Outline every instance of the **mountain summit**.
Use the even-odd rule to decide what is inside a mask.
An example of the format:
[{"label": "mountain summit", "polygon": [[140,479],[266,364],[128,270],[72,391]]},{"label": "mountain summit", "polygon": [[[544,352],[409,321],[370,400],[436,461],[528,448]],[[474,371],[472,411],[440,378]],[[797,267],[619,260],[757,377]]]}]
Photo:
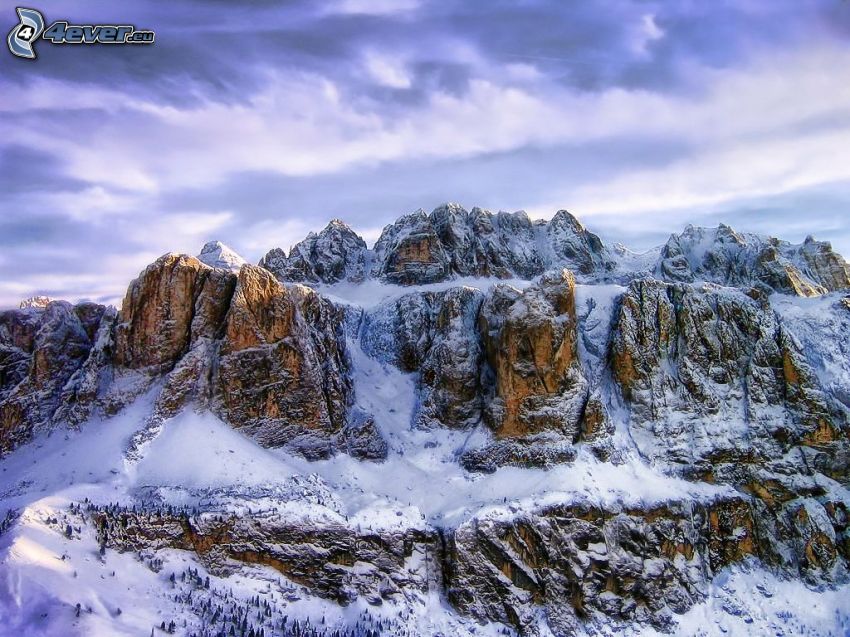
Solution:
[{"label": "mountain summit", "polygon": [[204,245],[198,257],[200,261],[212,267],[226,269],[236,272],[247,262],[244,259],[229,247],[219,241],[210,241]]},{"label": "mountain summit", "polygon": [[358,283],[368,279],[410,286],[448,281],[460,277],[492,277],[504,279],[530,279],[554,268],[569,268],[580,283],[623,283],[648,273],[668,282],[707,281],[739,287],[756,284],[766,290],[813,296],[850,287],[850,267],[828,242],[817,242],[809,236],[803,244],[792,244],[775,238],[737,232],[723,224],[714,229],[689,226],[680,234],[675,234],[659,249],[639,258],[616,247],[609,248],[565,209],[557,212],[551,220],[531,220],[525,212],[494,213],[474,207],[470,212],[457,204],[445,204],[428,213],[418,210],[385,227],[373,249],[368,249],[365,241],[344,223],[336,219],[318,234],[312,233],[287,254],[281,248],[272,249],[259,263],[283,281],[330,285],[343,281]]}]

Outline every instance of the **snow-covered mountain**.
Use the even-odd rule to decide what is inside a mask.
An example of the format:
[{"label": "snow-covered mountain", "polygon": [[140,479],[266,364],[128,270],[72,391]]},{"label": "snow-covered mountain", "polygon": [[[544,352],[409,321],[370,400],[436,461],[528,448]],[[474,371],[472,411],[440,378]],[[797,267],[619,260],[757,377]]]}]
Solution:
[{"label": "snow-covered mountain", "polygon": [[216,268],[227,269],[236,272],[247,262],[232,249],[219,241],[210,241],[204,245],[197,258],[202,262],[211,267]]},{"label": "snow-covered mountain", "polygon": [[45,300],[0,315],[0,634],[372,635],[775,634],[846,634],[850,627],[850,345],[850,267],[827,243],[808,239],[801,245],[720,228],[687,228],[657,250],[640,255],[604,243],[564,210],[547,221],[447,204],[429,214],[417,211],[386,227],[373,248],[338,219],[286,252],[274,248],[254,267],[218,241],[205,245],[199,257],[165,254],[131,282],[121,309]]}]

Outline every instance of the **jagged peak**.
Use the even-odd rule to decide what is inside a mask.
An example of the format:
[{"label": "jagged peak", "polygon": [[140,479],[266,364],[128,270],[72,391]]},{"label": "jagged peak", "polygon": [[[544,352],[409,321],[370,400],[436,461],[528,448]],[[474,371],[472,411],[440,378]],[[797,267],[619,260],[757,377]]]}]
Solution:
[{"label": "jagged peak", "polygon": [[441,214],[449,214],[465,216],[469,213],[461,204],[453,202],[447,202],[442,204],[441,204],[433,209],[430,215],[433,218]]},{"label": "jagged peak", "polygon": [[334,218],[322,229],[316,238],[333,237],[341,236],[352,238],[361,248],[366,249],[366,244],[362,237],[348,224],[340,219]]},{"label": "jagged peak", "polygon": [[573,228],[578,233],[584,232],[585,228],[575,216],[566,209],[560,209],[555,214],[549,223],[554,226],[565,225],[565,224]]},{"label": "jagged peak", "polygon": [[45,295],[38,295],[22,300],[19,304],[19,309],[41,309],[45,308],[55,300],[50,297]]},{"label": "jagged peak", "polygon": [[325,227],[319,234],[323,235],[334,231],[353,234],[359,236],[348,223],[338,218],[332,218]]},{"label": "jagged peak", "polygon": [[203,263],[211,267],[230,270],[236,272],[247,262],[230,247],[220,241],[214,240],[206,243],[203,247],[197,258]]}]

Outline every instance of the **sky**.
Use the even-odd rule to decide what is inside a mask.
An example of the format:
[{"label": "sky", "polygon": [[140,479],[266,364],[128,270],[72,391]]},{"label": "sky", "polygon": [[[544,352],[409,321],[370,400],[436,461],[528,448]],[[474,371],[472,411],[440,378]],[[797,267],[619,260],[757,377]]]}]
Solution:
[{"label": "sky", "polygon": [[[0,309],[35,294],[118,303],[129,281],[159,255],[171,251],[197,254],[206,240],[221,239],[253,263],[272,247],[288,248],[335,217],[345,220],[371,243],[399,215],[451,201],[494,210],[525,210],[534,218],[548,218],[565,207],[605,240],[644,251],[689,224],[730,226],[799,242],[810,233],[850,256],[850,0],[611,0],[603,2],[526,1],[326,0],[242,2],[175,0],[169,2],[59,1],[40,6],[48,23],[61,18],[75,24],[130,24],[157,32],[154,46],[57,46],[40,41],[35,62],[0,53]],[[2,36],[18,23],[12,4],[0,10]]]}]

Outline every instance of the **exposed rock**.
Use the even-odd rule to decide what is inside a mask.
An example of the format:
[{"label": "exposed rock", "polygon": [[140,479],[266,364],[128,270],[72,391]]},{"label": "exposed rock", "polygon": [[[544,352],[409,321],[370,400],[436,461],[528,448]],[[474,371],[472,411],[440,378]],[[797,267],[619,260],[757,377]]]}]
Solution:
[{"label": "exposed rock", "polygon": [[450,259],[450,271],[460,276],[491,276],[501,278],[516,276],[530,278],[543,272],[543,260],[537,248],[537,228],[524,212],[511,213],[501,212],[494,214],[476,207],[468,212],[456,204],[447,204],[436,209],[430,214],[430,219]]},{"label": "exposed rock", "polygon": [[487,421],[499,438],[518,437],[548,431],[558,432],[571,440],[577,440],[580,416],[587,397],[587,383],[582,373],[577,353],[577,325],[575,311],[575,282],[570,271],[565,271],[545,276],[540,282],[522,292],[508,286],[498,286],[483,306],[479,320],[486,357],[492,371],[494,393],[487,407]]},{"label": "exposed rock", "polygon": [[637,444],[646,455],[686,466],[717,462],[718,454],[742,457],[751,452],[762,458],[780,457],[791,445],[837,439],[838,430],[831,417],[826,398],[794,338],[784,330],[772,311],[740,292],[709,287],[701,290],[687,285],[672,285],[648,279],[633,282],[624,296],[614,330],[612,372],[631,409],[630,425]]},{"label": "exposed rock", "polygon": [[790,246],[786,249],[793,255],[798,256],[797,261],[802,261],[807,267],[800,268],[812,279],[830,291],[837,291],[850,288],[850,266],[841,255],[834,252],[830,243],[823,241],[815,241],[813,237],[808,236],[800,247]]},{"label": "exposed rock", "polygon": [[306,523],[281,517],[273,512],[238,515],[221,511],[211,511],[195,516],[111,508],[93,514],[101,544],[121,551],[170,548],[194,551],[213,574],[228,575],[240,564],[258,564],[270,567],[294,582],[305,587],[314,595],[346,605],[362,597],[374,605],[382,600],[424,593],[435,585],[430,573],[439,562],[441,549],[436,532],[413,529],[387,530],[358,530],[343,522],[317,521]]},{"label": "exposed rock", "polygon": [[447,204],[437,208],[429,215],[421,210],[403,217],[385,228],[375,247],[373,276],[404,285],[430,283],[457,276],[482,276],[531,278],[540,274],[547,268],[566,267],[586,275],[596,274],[602,276],[614,269],[615,264],[599,238],[588,231],[567,211],[559,211],[550,222],[532,222],[524,212],[495,214],[475,207],[470,213],[457,204]]},{"label": "exposed rock", "polygon": [[616,268],[616,261],[597,236],[589,232],[566,210],[559,211],[550,222],[530,220],[525,212],[495,214],[476,207],[469,212],[459,205],[450,203],[438,207],[429,214],[420,209],[385,227],[373,250],[368,250],[365,242],[344,223],[334,219],[320,234],[311,233],[287,254],[278,248],[269,251],[259,263],[283,281],[332,284],[344,280],[358,283],[369,276],[400,285],[412,285],[433,283],[461,276],[512,278],[534,278],[549,268],[569,268],[585,276],[609,277]]},{"label": "exposed rock", "polygon": [[405,372],[419,371],[431,346],[433,334],[433,302],[436,294],[429,292],[412,292],[382,304],[366,312],[362,317],[361,345],[367,354],[384,362],[395,365]]},{"label": "exposed rock", "polygon": [[237,277],[230,272],[213,268],[192,257],[184,255],[168,254],[160,258],[131,283],[122,305],[115,337],[115,362],[118,366],[130,369],[150,368],[151,373],[167,373],[199,338],[214,338],[219,335]]},{"label": "exposed rock", "polygon": [[[326,457],[335,451],[332,441],[345,428],[352,397],[349,364],[342,327],[342,314],[330,303],[308,288],[280,284],[266,269],[245,265],[240,272],[228,314],[216,372],[213,407],[222,418],[266,446],[283,446],[312,458]],[[358,426],[358,435],[375,430]]]},{"label": "exposed rock", "polygon": [[603,275],[615,268],[615,264],[607,250],[598,236],[586,230],[582,224],[566,210],[559,210],[546,225],[546,236],[552,256],[546,263],[547,267],[565,267],[584,275]]},{"label": "exposed rock", "polygon": [[523,634],[538,634],[537,609],[543,607],[548,627],[557,635],[571,635],[584,624],[608,623],[612,620],[651,625],[666,632],[674,626],[673,613],[683,613],[705,596],[708,582],[721,568],[759,554],[750,508],[743,500],[733,498],[707,503],[673,502],[648,508],[601,509],[590,505],[563,505],[506,519],[491,517],[473,518],[449,534],[447,545],[448,598],[456,607],[482,621],[498,621],[515,627]]},{"label": "exposed rock", "polygon": [[772,238],[737,232],[722,223],[716,229],[687,226],[682,234],[672,236],[662,249],[656,272],[666,280],[676,282],[708,281],[731,286],[744,287],[755,284],[763,285],[771,290],[803,296],[813,296],[850,287],[850,267],[840,256],[833,252],[829,243],[815,241],[809,237],[803,245],[795,245]]},{"label": "exposed rock", "polygon": [[362,282],[366,275],[366,264],[367,246],[363,239],[342,221],[334,219],[319,234],[311,233],[306,238],[291,249],[288,257],[279,249],[272,250],[261,260],[260,265],[271,271],[282,281],[331,284],[341,281]]},{"label": "exposed rock", "polygon": [[375,255],[372,276],[385,279],[389,282],[406,285],[431,283],[444,280],[450,275],[450,257],[445,250],[428,215],[421,209],[413,213],[402,217],[393,224],[384,229],[374,248]]},{"label": "exposed rock", "polygon": [[[0,453],[17,446],[37,432],[79,424],[97,413],[112,414],[146,392],[154,407],[130,444],[129,461],[183,408],[208,409],[261,444],[320,459],[339,452],[378,462],[390,454],[374,417],[355,401],[349,342],[416,379],[409,440],[425,441],[412,466],[449,440],[438,454],[473,471],[495,471],[503,466],[544,467],[580,460],[583,469],[626,461],[708,486],[675,481],[686,495],[646,505],[635,499],[530,504],[528,499],[438,518],[447,526],[439,531],[398,511],[399,523],[366,530],[344,518],[347,509],[326,504],[336,494],[301,500],[304,485],[267,497],[274,510],[251,511],[201,496],[209,508],[194,516],[165,507],[129,510],[114,506],[94,511],[103,545],[121,550],[194,550],[213,573],[228,574],[242,564],[266,564],[321,597],[347,604],[361,597],[370,603],[436,592],[476,620],[504,622],[531,636],[542,618],[558,636],[604,624],[675,629],[675,617],[703,599],[718,570],[746,560],[818,587],[850,581],[850,359],[848,302],[839,295],[799,300],[848,287],[848,265],[825,244],[809,240],[799,246],[730,230],[689,228],[669,240],[653,270],[666,281],[636,277],[652,259],[607,248],[564,210],[549,222],[531,221],[524,213],[506,214],[446,205],[429,214],[419,211],[386,228],[373,253],[346,225],[335,222],[286,253],[272,250],[259,266],[238,265],[222,244],[208,244],[199,258],[166,254],[132,282],[120,312],[94,304],[38,303],[0,314]],[[313,289],[281,280],[321,284],[362,281],[367,275],[409,286],[468,276],[541,278],[531,284],[497,285],[485,292],[469,287],[440,285],[403,294],[387,286],[388,300],[370,308],[330,301]],[[577,294],[573,273],[548,268],[567,264],[585,281],[617,281],[616,285]],[[398,435],[385,468],[390,479],[408,440]],[[443,427],[469,433],[435,435]],[[563,470],[534,475],[556,478]]]},{"label": "exposed rock", "polygon": [[418,409],[414,416],[414,423],[420,427],[446,426],[452,428],[469,428],[481,422],[482,396],[480,386],[480,372],[483,355],[481,343],[476,333],[476,323],[479,309],[483,300],[483,294],[477,289],[459,287],[434,296],[433,305],[431,345],[428,349],[421,367]]},{"label": "exposed rock", "polygon": [[48,304],[49,304],[55,300],[47,296],[39,295],[40,296],[35,296],[22,300],[19,305],[19,309],[31,309],[46,308]]},{"label": "exposed rock", "polygon": [[388,452],[388,444],[381,435],[375,424],[373,416],[355,407],[349,413],[347,423],[334,439],[335,447],[353,457],[363,460],[381,461],[387,458]]},{"label": "exposed rock", "polygon": [[477,316],[484,296],[480,291],[466,287],[456,287],[443,292],[414,292],[380,305],[364,314],[361,335],[361,345],[368,354],[408,372],[419,372],[417,409],[412,417],[412,424],[421,428],[442,427],[468,429],[481,421],[480,371],[483,355],[476,327]]},{"label": "exposed rock", "polygon": [[0,453],[7,452],[30,438],[35,431],[48,431],[59,422],[60,408],[75,399],[76,374],[89,356],[95,331],[105,311],[103,306],[87,303],[74,306],[66,302],[55,301],[42,308],[32,307],[0,313]]},{"label": "exposed rock", "polygon": [[572,462],[576,457],[577,451],[572,441],[557,433],[551,432],[541,432],[520,437],[491,440],[482,446],[466,448],[460,455],[459,462],[467,471],[489,473],[506,466],[550,468],[557,465]]}]

